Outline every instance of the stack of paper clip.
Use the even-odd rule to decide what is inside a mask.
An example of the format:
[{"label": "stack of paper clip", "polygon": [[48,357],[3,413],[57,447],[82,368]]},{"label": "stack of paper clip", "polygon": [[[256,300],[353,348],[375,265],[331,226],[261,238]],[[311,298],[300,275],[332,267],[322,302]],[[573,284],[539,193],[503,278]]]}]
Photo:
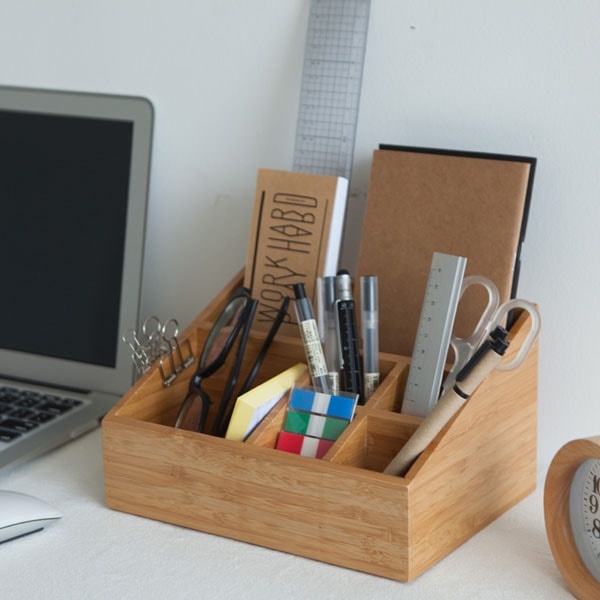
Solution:
[{"label": "stack of paper clip", "polygon": [[278,436],[277,449],[309,457],[322,458],[352,420],[358,400],[358,394],[330,395],[306,389],[294,388],[291,394],[286,418],[283,429]]}]

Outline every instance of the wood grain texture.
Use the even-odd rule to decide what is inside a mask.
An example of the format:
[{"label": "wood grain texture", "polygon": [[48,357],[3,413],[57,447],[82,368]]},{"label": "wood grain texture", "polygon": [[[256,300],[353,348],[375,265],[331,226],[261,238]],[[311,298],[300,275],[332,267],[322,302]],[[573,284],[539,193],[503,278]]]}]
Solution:
[{"label": "wood grain texture", "polygon": [[595,600],[600,597],[600,584],[588,571],[580,557],[569,526],[569,499],[571,482],[579,465],[588,458],[600,459],[600,436],[571,441],[563,446],[555,456],[549,468],[544,487],[544,511],[546,531],[553,556],[558,568],[571,592],[580,600]]},{"label": "wood grain texture", "polygon": [[[536,488],[536,433],[537,347],[521,368],[512,372],[494,372],[413,465],[405,478],[381,473],[422,420],[398,412],[409,363],[408,358],[382,353],[383,383],[322,460],[301,457],[273,449],[284,405],[257,429],[249,443],[236,442],[172,428],[171,424],[186,388],[185,379],[165,389],[153,371],[145,375],[123,398],[102,422],[106,502],[112,508],[264,546],[401,581],[412,580]],[[268,377],[303,359],[303,349],[298,339],[282,337],[275,341],[261,377]],[[189,334],[197,347],[201,345],[213,317],[235,287],[233,283],[190,327]],[[217,393],[223,377],[215,375],[207,381],[209,393]],[[516,337],[525,335],[526,324],[523,316],[515,326]],[[251,352],[260,348],[260,332],[251,338]]]}]

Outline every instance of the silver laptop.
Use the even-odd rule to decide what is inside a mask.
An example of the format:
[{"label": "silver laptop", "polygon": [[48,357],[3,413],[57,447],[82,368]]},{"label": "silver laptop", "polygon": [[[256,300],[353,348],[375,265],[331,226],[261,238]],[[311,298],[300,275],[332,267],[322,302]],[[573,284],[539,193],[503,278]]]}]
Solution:
[{"label": "silver laptop", "polygon": [[0,469],[28,460],[90,430],[133,383],[134,367],[126,345],[120,340],[124,332],[139,325],[139,306],[153,119],[152,105],[145,98],[0,87],[0,420]]}]

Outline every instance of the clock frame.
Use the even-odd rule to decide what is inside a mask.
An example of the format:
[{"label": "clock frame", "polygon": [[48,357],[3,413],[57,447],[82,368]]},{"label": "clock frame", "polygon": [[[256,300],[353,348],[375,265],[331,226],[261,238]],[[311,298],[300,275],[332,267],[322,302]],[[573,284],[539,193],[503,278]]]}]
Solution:
[{"label": "clock frame", "polygon": [[547,536],[555,562],[569,589],[580,600],[597,600],[600,596],[600,584],[589,571],[581,557],[572,533],[570,513],[570,496],[573,479],[580,465],[588,459],[600,459],[600,436],[568,441],[556,454],[549,468],[544,487],[544,513]]}]

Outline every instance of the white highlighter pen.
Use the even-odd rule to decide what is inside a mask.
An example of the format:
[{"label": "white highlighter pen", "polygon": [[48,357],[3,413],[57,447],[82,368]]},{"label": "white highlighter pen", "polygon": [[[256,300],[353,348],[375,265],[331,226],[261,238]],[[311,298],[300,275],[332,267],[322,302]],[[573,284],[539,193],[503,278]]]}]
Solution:
[{"label": "white highlighter pen", "polygon": [[363,344],[363,369],[364,389],[365,401],[369,398],[378,386],[380,381],[379,364],[378,317],[378,280],[377,276],[361,276],[360,281],[361,305],[361,324]]}]

